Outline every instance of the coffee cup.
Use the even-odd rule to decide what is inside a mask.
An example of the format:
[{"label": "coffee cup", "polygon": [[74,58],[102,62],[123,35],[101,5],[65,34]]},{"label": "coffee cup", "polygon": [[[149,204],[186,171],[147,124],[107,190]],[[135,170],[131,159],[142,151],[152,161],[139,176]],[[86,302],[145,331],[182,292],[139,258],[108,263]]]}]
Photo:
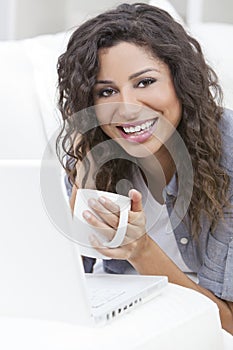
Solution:
[{"label": "coffee cup", "polygon": [[[82,254],[86,256],[99,258],[103,258],[102,254],[101,254],[90,244],[89,237],[95,235],[98,239],[102,245],[108,248],[114,248],[119,247],[122,243],[124,239],[126,233],[128,221],[128,214],[131,207],[131,202],[130,198],[122,195],[110,192],[91,189],[78,189],[76,196],[73,214],[73,227],[72,231],[73,239],[80,244],[81,255]],[[111,241],[109,241],[102,235],[92,225],[87,222],[83,216],[83,212],[87,210],[91,212],[98,217],[94,210],[88,205],[88,201],[93,198],[97,200],[101,197],[104,197],[110,200],[114,203],[119,206],[120,210],[119,222],[117,230],[115,235]]]}]

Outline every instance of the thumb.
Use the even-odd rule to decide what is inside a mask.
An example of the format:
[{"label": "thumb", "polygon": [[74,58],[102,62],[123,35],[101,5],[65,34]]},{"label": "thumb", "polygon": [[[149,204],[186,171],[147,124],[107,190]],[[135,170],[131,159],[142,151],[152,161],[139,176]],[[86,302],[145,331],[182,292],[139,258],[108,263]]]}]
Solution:
[{"label": "thumb", "polygon": [[131,189],[129,192],[129,196],[132,201],[131,206],[131,210],[135,212],[138,212],[143,210],[142,203],[142,196],[140,192],[134,189]]}]

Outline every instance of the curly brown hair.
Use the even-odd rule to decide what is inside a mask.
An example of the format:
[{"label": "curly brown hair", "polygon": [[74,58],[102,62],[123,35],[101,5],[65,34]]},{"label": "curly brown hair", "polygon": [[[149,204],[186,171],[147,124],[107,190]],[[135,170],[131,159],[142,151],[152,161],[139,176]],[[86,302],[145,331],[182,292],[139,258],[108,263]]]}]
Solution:
[{"label": "curly brown hair", "polygon": [[[200,231],[200,216],[204,213],[209,217],[213,230],[223,213],[223,207],[228,202],[227,195],[229,184],[229,177],[220,164],[222,152],[221,133],[219,129],[219,122],[223,114],[222,101],[222,92],[216,75],[212,68],[206,63],[199,43],[178,23],[164,10],[147,4],[137,3],[135,4],[123,4],[114,9],[101,14],[85,22],[74,31],[69,41],[66,52],[59,57],[58,66],[59,107],[63,120],[63,127],[57,141],[57,153],[61,159],[61,147],[68,159],[64,165],[71,182],[75,183],[77,161],[84,161],[86,172],[83,181],[84,187],[90,167],[89,161],[86,157],[88,151],[97,146],[94,157],[99,163],[102,153],[100,144],[109,139],[98,125],[97,119],[88,111],[88,107],[93,106],[93,90],[99,68],[98,53],[99,48],[109,48],[120,42],[129,42],[145,48],[162,61],[169,67],[177,96],[182,106],[182,117],[178,130],[187,148],[191,158],[194,174],[193,193],[188,211],[191,221],[192,233],[196,238]],[[137,162],[125,153],[124,160],[117,156],[119,145],[114,142],[110,146],[110,152],[116,152],[115,158],[103,163],[102,167],[96,174],[96,188],[115,192],[115,187],[120,178],[131,178],[132,170]],[[74,117],[82,110],[80,118]]]}]

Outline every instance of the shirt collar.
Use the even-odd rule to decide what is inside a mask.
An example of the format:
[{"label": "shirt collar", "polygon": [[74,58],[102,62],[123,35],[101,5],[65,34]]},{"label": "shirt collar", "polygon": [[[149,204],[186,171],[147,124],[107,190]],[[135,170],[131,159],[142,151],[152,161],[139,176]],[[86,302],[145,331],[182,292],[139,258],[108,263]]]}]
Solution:
[{"label": "shirt collar", "polygon": [[176,178],[176,173],[174,173],[174,174],[170,181],[167,185],[163,190],[163,197],[165,201],[167,196],[167,195],[171,195],[175,197],[177,197],[178,190],[178,186]]}]

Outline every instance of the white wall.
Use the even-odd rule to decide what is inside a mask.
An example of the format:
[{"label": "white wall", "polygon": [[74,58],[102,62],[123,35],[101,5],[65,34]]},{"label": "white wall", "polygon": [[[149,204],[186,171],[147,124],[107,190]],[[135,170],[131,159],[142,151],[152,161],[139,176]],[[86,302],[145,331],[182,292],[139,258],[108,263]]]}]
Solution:
[{"label": "white wall", "polygon": [[50,33],[54,33],[65,29],[67,13],[66,10],[66,0],[0,0],[0,39],[4,40],[11,39],[18,39],[35,36],[41,34]]},{"label": "white wall", "polygon": [[15,6],[15,0],[0,0],[0,40],[11,39],[14,35],[14,31],[13,29],[15,25],[15,13],[16,15]]},{"label": "white wall", "polygon": [[176,9],[180,15],[184,18],[185,18],[186,14],[187,0],[170,0],[170,2]]},{"label": "white wall", "polygon": [[[67,26],[69,27],[76,26],[78,22],[79,23],[84,21],[85,20],[90,16],[96,15],[97,14],[117,5],[123,2],[130,3],[138,2],[136,0],[83,0],[79,1],[75,0],[68,0],[67,3]],[[148,2],[149,0],[140,0],[139,2],[149,3]]]},{"label": "white wall", "polygon": [[219,22],[219,21],[229,23],[233,23],[233,1],[231,0],[206,0],[204,1],[203,2],[203,13],[202,20],[204,21]]},{"label": "white wall", "polygon": [[[178,13],[186,20],[187,12],[188,10],[192,11],[189,14],[191,21],[196,21],[197,17],[198,18],[203,21],[227,22],[233,24],[233,0],[169,0],[171,4],[175,7]],[[70,0],[66,2],[68,6],[68,11],[67,24],[73,26],[82,21],[86,19],[88,16],[96,14],[104,10],[122,2],[132,3],[138,1],[136,0],[90,0],[84,1]],[[142,0],[141,2],[149,3],[149,0]],[[198,11],[198,6],[200,6],[200,11]]]},{"label": "white wall", "polygon": [[32,36],[39,34],[49,33],[53,33],[63,29],[65,24],[66,12],[64,6],[65,1],[63,0],[17,0],[17,9],[18,13],[16,23],[16,29],[15,34],[17,38],[25,37],[30,29]]},{"label": "white wall", "polygon": [[[71,27],[75,26],[87,18],[106,9],[116,5],[124,1],[130,3],[136,2],[138,0],[0,0],[0,40],[15,39],[19,39],[47,33],[53,33],[69,29]],[[170,2],[177,10],[184,19],[187,13],[188,3],[196,5],[201,2],[203,4],[201,14],[202,21],[213,21],[233,23],[233,0],[170,0]],[[195,11],[192,10],[190,15],[195,17]],[[146,3],[150,0],[140,0]]]}]

